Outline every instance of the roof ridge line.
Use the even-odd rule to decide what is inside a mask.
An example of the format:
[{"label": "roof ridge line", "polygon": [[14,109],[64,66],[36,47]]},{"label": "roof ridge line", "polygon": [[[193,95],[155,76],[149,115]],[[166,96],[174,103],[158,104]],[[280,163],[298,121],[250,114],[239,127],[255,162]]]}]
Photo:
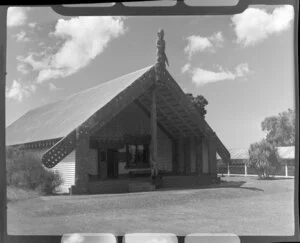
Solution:
[{"label": "roof ridge line", "polygon": [[125,74],[109,80],[94,86],[88,88],[77,92],[68,96],[63,98],[62,100],[64,100],[79,94],[84,93],[91,90],[95,88],[99,88],[100,87],[109,84],[107,83],[111,83],[119,79],[128,75],[133,75],[133,74],[138,72],[144,69],[150,68],[154,66],[152,65],[148,65],[150,66],[145,67],[129,73]]}]

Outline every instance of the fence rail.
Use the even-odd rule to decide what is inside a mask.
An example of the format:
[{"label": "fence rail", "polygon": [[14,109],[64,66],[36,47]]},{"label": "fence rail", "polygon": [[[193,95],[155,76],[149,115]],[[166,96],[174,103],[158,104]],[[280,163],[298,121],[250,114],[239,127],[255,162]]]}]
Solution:
[{"label": "fence rail", "polygon": [[[246,176],[257,175],[255,169],[247,167],[246,165],[217,165],[217,173],[223,175],[242,175]],[[295,166],[291,165],[283,165],[285,166],[281,166],[279,170],[275,173],[275,176],[294,177],[295,173]]]}]

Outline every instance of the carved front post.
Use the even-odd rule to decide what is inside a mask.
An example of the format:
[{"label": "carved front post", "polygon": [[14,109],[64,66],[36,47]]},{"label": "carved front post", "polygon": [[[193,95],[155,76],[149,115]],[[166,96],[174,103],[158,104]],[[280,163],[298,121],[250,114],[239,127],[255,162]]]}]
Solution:
[{"label": "carved front post", "polygon": [[157,120],[156,101],[156,90],[155,83],[152,90],[152,91],[151,118],[151,176],[153,177],[157,176],[158,172],[157,165]]},{"label": "carved front post", "polygon": [[164,30],[160,29],[157,34],[157,40],[156,44],[157,50],[157,58],[155,66],[155,78],[153,81],[152,93],[151,114],[151,152],[150,156],[151,166],[151,175],[153,179],[158,175],[157,146],[157,122],[156,99],[156,94],[158,86],[158,85],[162,85],[162,78],[166,62],[168,65],[168,61],[165,52]]}]

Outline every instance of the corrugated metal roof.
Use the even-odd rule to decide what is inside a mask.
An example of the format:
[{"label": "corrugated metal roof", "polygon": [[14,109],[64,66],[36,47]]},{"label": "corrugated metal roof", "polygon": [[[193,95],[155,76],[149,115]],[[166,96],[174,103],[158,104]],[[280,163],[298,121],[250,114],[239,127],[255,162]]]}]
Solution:
[{"label": "corrugated metal roof", "polygon": [[229,150],[231,155],[231,159],[248,159],[249,157],[248,149],[232,149],[230,150]]},{"label": "corrugated metal roof", "polygon": [[[279,157],[282,159],[294,159],[295,157],[295,147],[293,146],[290,146],[286,147],[277,147]],[[229,149],[230,154],[231,156],[231,160],[244,159],[249,159],[248,149]],[[221,159],[219,155],[217,155],[217,159]]]},{"label": "corrugated metal roof", "polygon": [[294,159],[295,157],[295,147],[293,146],[290,146],[286,147],[277,147],[279,156],[281,157],[279,158],[286,159]]},{"label": "corrugated metal roof", "polygon": [[139,70],[83,91],[77,93],[55,102],[31,110],[9,126],[6,130],[6,145],[24,144],[25,143],[63,137],[70,133],[74,129],[80,125],[95,113],[136,80],[149,70],[150,70],[151,66],[149,66]]},{"label": "corrugated metal roof", "polygon": [[[231,160],[238,159],[247,159],[249,158],[248,149],[228,149],[228,152],[229,150]],[[221,159],[219,155],[217,155],[217,159]]]}]

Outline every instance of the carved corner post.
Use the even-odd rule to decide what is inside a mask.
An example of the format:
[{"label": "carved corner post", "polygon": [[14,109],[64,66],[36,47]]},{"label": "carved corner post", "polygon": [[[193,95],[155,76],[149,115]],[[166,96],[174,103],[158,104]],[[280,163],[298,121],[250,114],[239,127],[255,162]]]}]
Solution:
[{"label": "carved corner post", "polygon": [[76,153],[75,160],[75,186],[72,187],[72,194],[84,194],[88,192],[88,177],[87,170],[89,155],[90,148],[89,145],[89,135],[86,129],[79,127],[76,131],[76,150],[75,155]]},{"label": "carved corner post", "polygon": [[216,154],[217,150],[216,148],[217,144],[216,135],[214,132],[213,134],[209,136],[208,142],[209,156],[209,174],[213,175],[217,175],[217,164]]}]

